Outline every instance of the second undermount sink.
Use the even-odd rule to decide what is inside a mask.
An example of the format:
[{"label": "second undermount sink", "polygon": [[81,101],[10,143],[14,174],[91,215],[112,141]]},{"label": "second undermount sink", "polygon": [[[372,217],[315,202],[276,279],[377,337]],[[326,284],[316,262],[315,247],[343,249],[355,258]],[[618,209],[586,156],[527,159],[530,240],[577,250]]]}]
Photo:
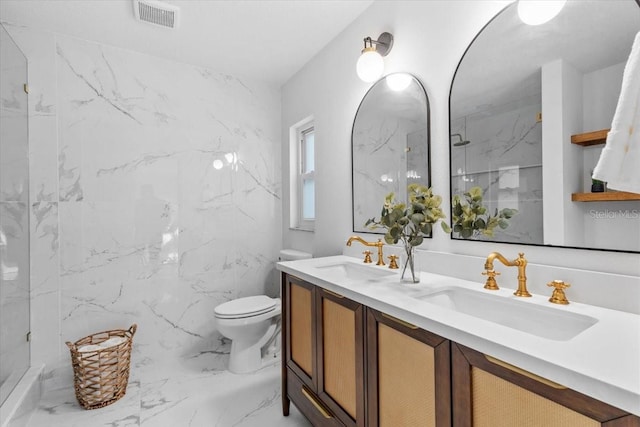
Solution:
[{"label": "second undermount sink", "polygon": [[495,323],[544,338],[559,341],[566,341],[573,338],[598,322],[596,318],[551,307],[547,307],[526,302],[466,289],[451,287],[417,297],[416,298],[435,305]]},{"label": "second undermount sink", "polygon": [[322,265],[314,267],[326,273],[344,279],[348,279],[354,281],[370,281],[386,277],[395,274],[393,271],[380,267],[369,265],[363,265],[350,262],[340,262],[332,264]]}]

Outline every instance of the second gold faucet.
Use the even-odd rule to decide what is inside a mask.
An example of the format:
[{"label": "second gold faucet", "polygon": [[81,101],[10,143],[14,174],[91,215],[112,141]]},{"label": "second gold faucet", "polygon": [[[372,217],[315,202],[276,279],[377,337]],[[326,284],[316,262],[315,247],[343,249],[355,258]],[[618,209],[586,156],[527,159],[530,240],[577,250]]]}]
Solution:
[{"label": "second gold faucet", "polygon": [[494,276],[501,274],[494,271],[493,262],[496,259],[506,266],[516,266],[518,269],[518,288],[513,294],[520,297],[529,297],[533,296],[528,291],[526,285],[526,271],[527,261],[524,257],[524,253],[519,253],[519,257],[512,261],[507,260],[503,255],[497,252],[493,252],[488,255],[484,267],[486,271],[481,274],[488,276],[484,289],[496,290],[499,289]]},{"label": "second gold faucet", "polygon": [[358,236],[351,236],[348,240],[346,245],[350,247],[353,241],[357,241],[368,247],[377,247],[378,251],[378,257],[376,265],[385,265],[383,252],[382,248],[384,244],[380,238],[377,242],[368,242]]}]

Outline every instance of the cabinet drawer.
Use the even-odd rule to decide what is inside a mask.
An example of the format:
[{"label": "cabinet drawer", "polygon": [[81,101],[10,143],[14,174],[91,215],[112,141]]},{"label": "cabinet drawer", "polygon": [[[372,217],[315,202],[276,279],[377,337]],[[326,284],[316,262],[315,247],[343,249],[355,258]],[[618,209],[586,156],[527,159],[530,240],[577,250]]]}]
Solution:
[{"label": "cabinet drawer", "polygon": [[288,369],[287,380],[287,392],[290,399],[300,411],[314,426],[323,427],[344,427],[343,425],[319,399],[297,376],[291,369]]}]

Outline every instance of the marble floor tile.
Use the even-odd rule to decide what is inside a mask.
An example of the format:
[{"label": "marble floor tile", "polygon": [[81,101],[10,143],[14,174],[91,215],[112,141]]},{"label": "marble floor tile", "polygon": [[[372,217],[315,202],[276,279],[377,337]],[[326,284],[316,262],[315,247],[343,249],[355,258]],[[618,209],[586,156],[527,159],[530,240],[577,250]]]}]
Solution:
[{"label": "marble floor tile", "polygon": [[44,395],[29,422],[28,427],[76,427],[91,427],[95,426],[124,427],[134,426],[159,427],[306,427],[311,425],[292,404],[289,417],[283,417],[281,412],[280,363],[275,359],[271,364],[252,374],[237,375],[226,371],[200,371],[173,366],[156,367],[152,372],[150,368],[132,376],[125,396],[117,402],[104,408],[87,411],[78,405],[72,388],[60,389]]}]

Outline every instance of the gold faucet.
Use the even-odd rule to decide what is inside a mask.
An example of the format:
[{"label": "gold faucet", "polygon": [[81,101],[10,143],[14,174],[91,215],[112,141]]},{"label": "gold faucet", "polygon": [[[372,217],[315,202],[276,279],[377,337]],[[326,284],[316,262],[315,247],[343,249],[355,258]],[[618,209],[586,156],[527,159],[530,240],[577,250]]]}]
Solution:
[{"label": "gold faucet", "polygon": [[368,242],[358,236],[351,236],[348,240],[346,245],[350,247],[353,241],[357,241],[368,247],[377,247],[378,251],[378,257],[376,265],[385,265],[383,253],[383,249],[382,248],[384,244],[380,238],[377,242]]},{"label": "gold faucet", "polygon": [[518,288],[513,294],[520,297],[531,297],[532,295],[527,291],[526,284],[526,269],[527,261],[524,257],[524,253],[519,253],[518,258],[512,261],[507,260],[504,256],[497,252],[493,252],[488,255],[484,267],[486,271],[481,274],[488,276],[484,289],[496,290],[499,289],[495,280],[495,276],[501,274],[494,271],[493,262],[496,259],[506,266],[516,266],[518,269]]}]

